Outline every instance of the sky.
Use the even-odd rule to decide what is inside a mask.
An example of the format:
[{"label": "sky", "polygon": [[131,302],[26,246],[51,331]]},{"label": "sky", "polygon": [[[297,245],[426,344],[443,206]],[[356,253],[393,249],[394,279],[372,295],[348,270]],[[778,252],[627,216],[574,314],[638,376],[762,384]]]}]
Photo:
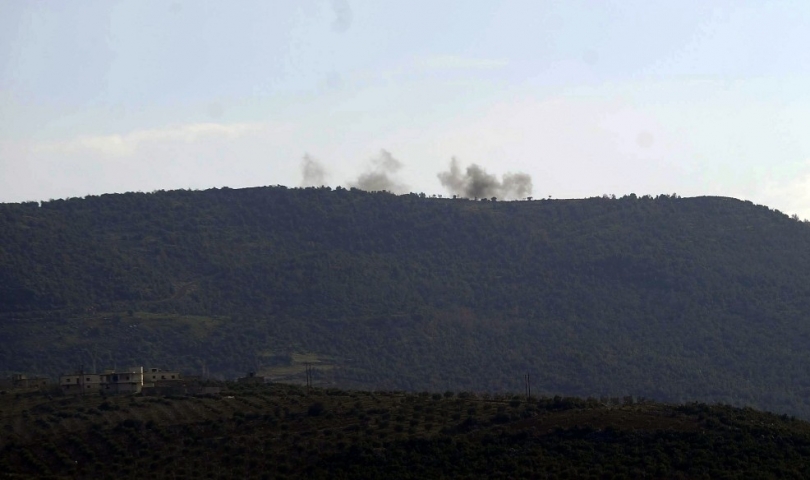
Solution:
[{"label": "sky", "polygon": [[85,0],[81,2],[0,0],[0,202],[43,200],[117,192],[271,185],[302,186],[304,158],[322,167],[319,184],[353,186],[384,164],[398,165],[386,172],[398,192],[449,193],[438,179],[454,158],[462,170],[474,164],[498,178],[521,173],[531,175],[533,197],[578,198],[612,194],[729,195],[810,219],[810,1],[687,0],[513,1],[256,0],[222,1]]}]

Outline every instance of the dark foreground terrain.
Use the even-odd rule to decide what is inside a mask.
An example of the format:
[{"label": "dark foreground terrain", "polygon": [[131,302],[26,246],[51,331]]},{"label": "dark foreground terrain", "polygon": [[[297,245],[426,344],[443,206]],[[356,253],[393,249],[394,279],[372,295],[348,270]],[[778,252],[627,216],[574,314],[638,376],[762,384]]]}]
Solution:
[{"label": "dark foreground terrain", "polygon": [[793,418],[726,406],[698,404],[670,405],[625,399],[535,398],[478,395],[448,392],[443,394],[326,390],[287,385],[226,385],[221,397],[64,396],[54,392],[3,393],[0,397],[0,478],[535,478],[810,478],[810,424]]}]

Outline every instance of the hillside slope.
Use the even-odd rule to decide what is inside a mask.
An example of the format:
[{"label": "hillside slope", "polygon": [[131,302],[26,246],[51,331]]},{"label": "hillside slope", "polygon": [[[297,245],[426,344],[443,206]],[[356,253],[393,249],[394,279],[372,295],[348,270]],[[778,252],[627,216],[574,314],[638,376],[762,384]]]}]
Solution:
[{"label": "hillside slope", "polygon": [[0,478],[383,478],[773,478],[807,478],[810,473],[810,426],[806,422],[751,410],[701,404],[669,405],[650,403],[603,404],[593,399],[560,398],[484,397],[465,393],[415,394],[314,389],[285,385],[241,387],[230,383],[223,397],[157,397],[119,396],[49,397],[44,394],[0,395]]},{"label": "hillside slope", "polygon": [[84,366],[159,365],[227,377],[255,369],[275,379],[303,380],[304,363],[314,364],[316,382],[352,387],[428,390],[523,391],[522,375],[530,373],[538,393],[589,396],[637,395],[668,401],[721,401],[810,417],[810,353],[810,226],[763,207],[727,198],[635,198],[506,202],[400,196],[341,189],[260,188],[134,193],[0,206],[0,370],[53,374]]}]

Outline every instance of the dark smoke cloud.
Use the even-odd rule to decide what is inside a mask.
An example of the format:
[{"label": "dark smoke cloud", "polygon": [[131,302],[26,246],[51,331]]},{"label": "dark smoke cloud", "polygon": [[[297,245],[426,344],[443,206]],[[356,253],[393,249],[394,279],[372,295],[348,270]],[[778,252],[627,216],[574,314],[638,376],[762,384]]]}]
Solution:
[{"label": "dark smoke cloud", "polygon": [[468,198],[482,198],[495,197],[503,199],[517,199],[529,196],[532,192],[532,181],[530,175],[523,173],[508,173],[503,176],[503,180],[499,181],[495,175],[487,173],[483,168],[475,164],[469,165],[463,173],[457,159],[454,156],[451,160],[449,170],[438,174],[438,178],[444,187],[452,194]]},{"label": "dark smoke cloud", "polygon": [[301,162],[302,179],[301,186],[324,186],[326,174],[324,167],[318,161],[308,154],[305,154]]},{"label": "dark smoke cloud", "polygon": [[518,199],[530,196],[533,188],[531,176],[525,173],[508,173],[503,175],[502,188],[504,199]]},{"label": "dark smoke cloud", "polygon": [[398,182],[395,178],[396,173],[402,168],[402,163],[391,155],[391,153],[383,149],[378,156],[371,159],[371,164],[369,170],[360,175],[357,179],[349,184],[352,187],[368,191],[386,191],[399,194],[407,192],[407,186]]}]

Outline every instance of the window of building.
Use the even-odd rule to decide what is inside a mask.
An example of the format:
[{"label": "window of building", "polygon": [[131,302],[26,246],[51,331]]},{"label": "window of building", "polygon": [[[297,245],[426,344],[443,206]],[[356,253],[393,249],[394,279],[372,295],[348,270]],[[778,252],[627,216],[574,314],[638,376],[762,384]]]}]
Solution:
[{"label": "window of building", "polygon": [[173,375],[172,374],[171,379],[175,379],[175,376]]},{"label": "window of building", "polygon": [[162,375],[161,378],[164,379],[165,379],[165,375]]}]

